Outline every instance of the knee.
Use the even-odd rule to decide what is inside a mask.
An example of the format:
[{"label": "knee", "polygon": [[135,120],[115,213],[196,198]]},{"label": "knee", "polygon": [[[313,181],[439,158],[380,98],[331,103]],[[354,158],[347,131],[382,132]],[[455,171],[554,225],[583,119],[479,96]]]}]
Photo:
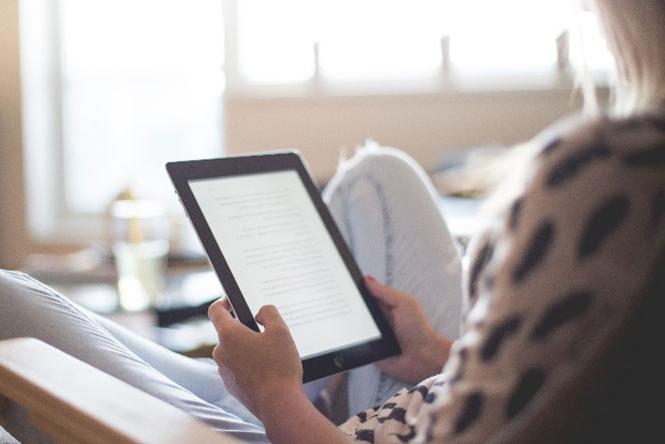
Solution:
[{"label": "knee", "polygon": [[427,182],[427,175],[419,164],[405,152],[395,148],[383,147],[371,142],[362,148],[351,158],[341,163],[337,172],[326,188],[324,197],[330,200],[341,193],[348,192],[354,189],[368,185],[381,188],[410,187],[414,185],[418,187]]},{"label": "knee", "polygon": [[396,148],[384,147],[374,144],[368,144],[357,152],[352,158],[345,162],[340,167],[340,171],[343,173],[347,172],[350,177],[367,177],[377,181],[389,181],[393,183],[415,176],[420,176],[422,173],[422,169],[414,159],[404,152]]},{"label": "knee", "polygon": [[[350,159],[341,164],[337,173],[329,183],[324,193],[324,199],[333,207],[337,206],[336,201],[348,202],[349,200],[358,201],[374,201],[376,197],[393,198],[400,200],[416,200],[431,199],[435,193],[428,176],[420,165],[412,158],[401,150],[393,148],[381,147],[375,144],[371,144],[362,148]],[[358,195],[363,196],[359,200]]]}]

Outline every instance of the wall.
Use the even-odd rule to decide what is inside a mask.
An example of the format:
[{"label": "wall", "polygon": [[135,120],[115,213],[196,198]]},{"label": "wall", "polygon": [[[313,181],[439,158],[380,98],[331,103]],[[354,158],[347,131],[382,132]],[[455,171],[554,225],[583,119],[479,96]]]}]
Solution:
[{"label": "wall", "polygon": [[226,106],[227,120],[226,146],[229,153],[236,154],[275,148],[297,148],[302,151],[315,175],[322,181],[334,173],[341,146],[350,151],[370,136],[384,145],[399,147],[407,151],[427,168],[433,167],[444,151],[495,143],[513,144],[527,139],[558,118],[573,111],[580,103],[572,100],[570,89],[451,93],[398,96],[292,98],[229,98]]},{"label": "wall", "polygon": [[28,240],[26,226],[25,193],[24,189],[21,126],[20,79],[19,68],[18,15],[18,0],[0,0],[0,267],[16,267],[21,263],[28,248]]}]

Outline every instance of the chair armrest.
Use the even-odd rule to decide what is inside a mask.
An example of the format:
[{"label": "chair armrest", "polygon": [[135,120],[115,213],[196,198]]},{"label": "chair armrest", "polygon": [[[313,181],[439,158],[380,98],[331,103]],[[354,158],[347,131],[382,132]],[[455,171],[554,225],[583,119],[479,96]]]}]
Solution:
[{"label": "chair armrest", "polygon": [[190,415],[44,343],[30,337],[0,341],[0,398],[5,397],[24,407],[30,414],[34,424],[56,441],[65,442],[126,443],[148,442],[171,443],[194,442],[217,443],[232,443],[237,441],[216,432]]}]

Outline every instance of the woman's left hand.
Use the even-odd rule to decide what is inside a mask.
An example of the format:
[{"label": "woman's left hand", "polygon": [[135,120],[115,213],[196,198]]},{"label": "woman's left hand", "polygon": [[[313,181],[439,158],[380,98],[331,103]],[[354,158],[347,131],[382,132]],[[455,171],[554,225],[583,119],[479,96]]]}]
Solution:
[{"label": "woman's left hand", "polygon": [[401,349],[401,354],[375,363],[381,370],[394,377],[414,384],[441,371],[448,357],[452,343],[449,339],[439,335],[431,325],[425,313],[418,303],[416,297],[385,285],[368,276],[364,279],[368,289],[377,300],[392,327]]},{"label": "woman's left hand", "polygon": [[210,306],[208,315],[216,328],[220,344],[213,349],[213,358],[216,362],[221,376],[229,391],[261,420],[271,398],[292,391],[301,392],[303,371],[298,352],[287,326],[274,306],[268,305],[262,307],[255,318],[264,328],[263,332],[256,332],[244,325],[232,316],[228,300],[219,300]]}]

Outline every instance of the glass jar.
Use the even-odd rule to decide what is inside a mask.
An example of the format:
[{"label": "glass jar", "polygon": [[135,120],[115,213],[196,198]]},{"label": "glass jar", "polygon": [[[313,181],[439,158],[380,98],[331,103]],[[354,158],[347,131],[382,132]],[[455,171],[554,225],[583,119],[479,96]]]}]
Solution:
[{"label": "glass jar", "polygon": [[158,201],[143,199],[132,199],[128,200],[116,200],[111,207],[113,230],[113,251],[118,278],[119,306],[128,311],[139,311],[155,305],[164,289],[167,260],[169,249],[169,225],[164,208]]}]

